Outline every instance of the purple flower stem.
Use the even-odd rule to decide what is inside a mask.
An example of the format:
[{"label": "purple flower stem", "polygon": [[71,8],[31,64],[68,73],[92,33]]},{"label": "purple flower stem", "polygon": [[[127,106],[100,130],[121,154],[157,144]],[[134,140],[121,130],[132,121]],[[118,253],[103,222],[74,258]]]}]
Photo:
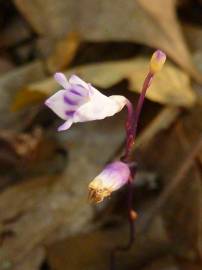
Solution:
[{"label": "purple flower stem", "polygon": [[144,81],[140,96],[139,97],[137,106],[134,114],[132,118],[133,122],[132,124],[133,128],[133,132],[134,140],[136,139],[138,123],[139,123],[140,115],[141,114],[144,102],[147,89],[149,88],[153,79],[154,75],[153,73],[149,72],[146,77]]},{"label": "purple flower stem", "polygon": [[133,200],[133,194],[132,183],[136,172],[137,171],[133,169],[133,176],[132,173],[128,181],[128,195],[127,199],[128,207],[128,212],[129,230],[129,236],[128,243],[125,244],[127,245],[120,246],[116,246],[112,251],[110,255],[110,268],[111,270],[115,270],[116,268],[116,262],[115,257],[117,252],[124,252],[130,250],[134,242],[135,236],[135,225],[134,220],[131,214],[132,209],[133,210],[132,206]]},{"label": "purple flower stem", "polygon": [[128,180],[128,194],[127,198],[128,210],[129,232],[129,236],[128,243],[124,246],[116,246],[112,251],[110,255],[110,269],[115,270],[115,257],[117,252],[126,251],[130,250],[134,242],[135,236],[135,220],[132,214],[133,210],[133,181],[135,180],[136,170],[136,164],[130,162],[132,148],[136,138],[138,125],[144,102],[147,89],[148,89],[152,81],[154,74],[149,72],[146,77],[144,81],[140,96],[139,97],[136,109],[134,112],[131,102],[128,100],[126,105],[128,110],[128,115],[126,123],[126,144],[124,156],[120,159],[124,162],[128,163],[130,167],[131,174]]},{"label": "purple flower stem", "polygon": [[128,110],[128,115],[126,123],[126,142],[125,153],[123,157],[121,159],[122,161],[127,162],[131,159],[130,158],[131,151],[135,141],[137,133],[137,129],[140,117],[144,102],[147,89],[148,89],[152,81],[154,74],[150,72],[149,72],[146,77],[144,81],[140,96],[139,97],[136,109],[134,112],[133,106],[129,100],[128,100],[126,105]]},{"label": "purple flower stem", "polygon": [[126,142],[125,153],[123,157],[121,159],[122,161],[127,162],[129,157],[130,149],[132,148],[134,141],[133,129],[132,125],[134,112],[133,107],[133,106],[129,100],[127,100],[126,107],[127,105],[128,115],[125,127],[126,131]]}]

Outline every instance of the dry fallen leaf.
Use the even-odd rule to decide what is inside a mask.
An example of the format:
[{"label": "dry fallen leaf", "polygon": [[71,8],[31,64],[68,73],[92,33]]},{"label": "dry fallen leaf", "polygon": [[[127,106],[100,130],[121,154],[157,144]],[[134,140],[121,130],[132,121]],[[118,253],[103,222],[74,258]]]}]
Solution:
[{"label": "dry fallen leaf", "polygon": [[159,256],[161,258],[156,258],[156,261],[155,259],[145,267],[141,270],[180,270],[179,266],[178,266],[176,261],[174,257],[170,256],[170,254],[166,254],[168,255],[163,257]]},{"label": "dry fallen leaf", "polygon": [[[194,164],[192,168],[186,176],[182,180],[178,187],[177,187],[170,192],[170,196],[162,208],[162,213],[164,217],[169,236],[173,243],[173,247],[178,246],[178,255],[191,260],[196,260],[202,256],[202,191],[201,175],[198,174]],[[178,119],[177,123],[165,132],[159,132],[146,146],[141,154],[141,162],[145,168],[151,168],[160,175],[166,189],[181,167],[186,156],[188,156],[194,144],[198,141],[201,134],[202,127],[201,116],[202,111],[201,106],[195,106],[185,115],[181,115]],[[183,126],[185,135],[179,132],[179,126]],[[201,152],[199,152],[198,159],[201,159]],[[164,152],[165,153],[164,158],[160,158]],[[184,141],[186,142],[187,146],[185,147]]]},{"label": "dry fallen leaf", "polygon": [[14,97],[14,101],[11,105],[11,111],[15,113],[18,110],[22,108],[23,108],[31,103],[32,104],[36,104],[40,102],[44,99],[45,99],[47,95],[40,91],[32,91],[31,94],[27,92],[27,89],[23,89],[17,93],[15,99]]},{"label": "dry fallen leaf", "polygon": [[13,99],[18,91],[18,89],[31,82],[42,80],[45,76],[44,67],[42,62],[40,61],[35,61],[30,64],[15,69],[2,75],[0,79],[0,101],[1,99],[0,106],[0,128],[5,128],[14,129],[14,128],[22,126],[23,122],[19,115],[10,111],[10,107]]},{"label": "dry fallen leaf", "polygon": [[189,47],[193,52],[202,51],[202,27],[195,25],[189,24],[184,23],[182,26],[182,29],[188,45],[189,45]]},{"label": "dry fallen leaf", "polygon": [[27,155],[30,155],[31,152],[34,151],[37,146],[40,142],[42,137],[42,130],[38,128],[37,128],[31,133],[15,133],[8,130],[1,130],[0,135],[0,139],[6,143],[10,145],[10,146],[16,153],[18,155],[21,157],[23,157]]},{"label": "dry fallen leaf", "polygon": [[0,60],[0,71],[1,77],[3,73],[4,74],[12,70],[14,67],[13,63],[8,59],[5,57],[1,57]]},{"label": "dry fallen leaf", "polygon": [[201,173],[199,176],[196,168],[192,170],[184,180],[183,184],[182,184],[175,190],[164,208],[164,212],[165,222],[169,234],[174,244],[178,244],[183,247],[181,251],[183,257],[186,253],[186,257],[191,260],[195,260],[197,258],[202,258],[202,192]]},{"label": "dry fallen leaf", "polygon": [[134,41],[151,47],[160,48],[166,52],[173,60],[185,70],[195,79],[199,82],[202,82],[202,77],[193,65],[191,57],[183,36],[176,14],[176,0],[169,0],[165,1],[159,0],[153,0],[151,5],[150,1],[144,0],[128,1],[116,0],[116,5],[113,0],[80,0],[79,4],[74,1],[34,0],[30,1],[22,0],[14,0],[15,4],[36,31],[38,33],[51,38],[61,38],[69,32],[77,33],[83,40],[102,41]]},{"label": "dry fallen leaf", "polygon": [[163,107],[159,113],[145,128],[138,137],[137,136],[136,142],[133,147],[133,151],[136,149],[141,147],[142,148],[147,146],[156,135],[160,132],[169,128],[177,118],[179,116],[180,112],[180,108],[179,108],[167,106],[165,107]]},{"label": "dry fallen leaf", "polygon": [[[130,85],[129,86],[132,91],[140,92],[141,87],[146,74],[148,71],[148,65],[149,59],[145,58],[136,58],[136,59],[124,61],[110,62],[99,64],[86,65],[74,68],[66,72],[67,77],[74,73],[79,75],[85,80],[90,82],[95,85],[100,87],[107,88],[125,78],[129,80]],[[149,99],[160,103],[178,106],[189,106],[193,105],[196,99],[191,87],[189,77],[181,70],[168,62],[167,63],[161,72],[157,74],[147,95]],[[36,83],[30,84],[23,88],[23,90],[18,93],[12,105],[13,109],[17,110],[32,103],[36,97],[42,95],[44,98],[51,95],[58,87],[57,83],[52,78]]]},{"label": "dry fallen leaf", "polygon": [[[114,118],[103,122],[101,126],[99,122],[94,122],[82,126],[82,141],[81,138],[81,127],[77,126],[69,131],[68,136],[65,136],[65,141],[68,149],[70,149],[69,162],[63,174],[59,174],[52,176],[47,176],[29,179],[14,186],[8,188],[4,191],[0,193],[0,236],[8,231],[14,234],[10,237],[5,237],[1,246],[0,259],[0,269],[3,270],[3,265],[9,265],[14,269],[24,269],[19,266],[24,265],[32,255],[35,250],[42,247],[56,239],[84,231],[88,230],[89,221],[92,222],[92,216],[93,212],[92,207],[87,201],[88,183],[100,171],[107,160],[123,139],[124,135],[122,131],[123,127],[123,117],[114,123]],[[113,141],[107,139],[111,136],[113,137]],[[110,128],[113,122],[113,129]],[[102,156],[97,154],[102,152]],[[17,200],[12,199],[17,197]]]},{"label": "dry fallen leaf", "polygon": [[137,1],[147,14],[149,20],[147,26],[148,30],[143,32],[144,34],[144,44],[154,47],[158,47],[164,50],[173,60],[190,74],[194,78],[201,83],[202,79],[201,75],[196,69],[193,64],[190,53],[182,33],[182,30],[177,19],[176,12],[176,0],[169,0],[165,1],[159,0],[153,0],[151,5],[150,1],[144,0],[137,0]]},{"label": "dry fallen leaf", "polygon": [[76,53],[80,43],[79,38],[75,33],[70,33],[67,37],[57,42],[55,50],[48,58],[47,61],[47,67],[50,73],[53,73],[59,70],[62,70],[68,66],[73,59]]},{"label": "dry fallen leaf", "polygon": [[[102,229],[85,234],[79,234],[74,237],[70,237],[53,244],[47,248],[47,253],[48,263],[51,269],[59,270],[68,269],[81,270],[79,269],[98,270],[104,270],[109,268],[109,256],[110,252],[114,246],[121,243],[122,244],[126,243],[127,239],[128,228],[126,224],[121,225],[123,226]],[[117,253],[117,261],[118,269],[142,269],[142,266],[148,263],[150,265],[153,257],[155,258],[164,254],[170,249],[168,239],[161,218],[157,217],[153,226],[152,226],[147,234],[139,235],[139,231],[136,226],[136,240],[130,251]],[[78,251],[78,246],[79,248],[79,254]]]}]

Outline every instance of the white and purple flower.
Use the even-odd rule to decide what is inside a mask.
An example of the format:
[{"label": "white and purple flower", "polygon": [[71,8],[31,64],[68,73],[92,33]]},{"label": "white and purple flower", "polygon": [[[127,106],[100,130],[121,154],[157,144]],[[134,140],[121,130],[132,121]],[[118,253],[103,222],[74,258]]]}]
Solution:
[{"label": "white and purple flower", "polygon": [[73,123],[90,121],[95,120],[103,119],[107,117],[112,116],[121,110],[127,104],[127,99],[123,96],[117,95],[113,95],[108,97],[104,95],[96,89],[90,84],[85,82],[77,76],[73,74],[68,81],[63,73],[56,73],[54,77],[55,79],[63,88],[46,100],[45,104],[52,110],[61,118],[66,121],[57,129],[60,131],[68,129]]},{"label": "white and purple flower", "polygon": [[112,192],[117,190],[127,183],[130,176],[130,170],[127,164],[123,162],[119,161],[115,161],[115,162],[108,164],[104,169],[89,185],[89,200],[93,202],[99,203],[99,202],[103,201],[104,198],[109,196]]}]

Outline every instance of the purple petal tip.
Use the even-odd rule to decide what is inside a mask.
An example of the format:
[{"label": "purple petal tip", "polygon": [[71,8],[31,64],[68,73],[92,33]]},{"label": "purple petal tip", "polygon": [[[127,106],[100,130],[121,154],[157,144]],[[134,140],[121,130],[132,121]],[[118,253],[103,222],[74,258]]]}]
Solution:
[{"label": "purple petal tip", "polygon": [[60,72],[56,72],[54,75],[54,79],[62,86],[63,86],[63,87],[65,90],[68,86],[68,82],[64,74]]},{"label": "purple petal tip", "polygon": [[49,106],[49,103],[47,99],[44,103],[46,106]]},{"label": "purple petal tip", "polygon": [[158,49],[155,53],[156,54],[156,58],[159,60],[161,60],[163,57],[163,59],[166,58],[166,54],[162,51]]}]

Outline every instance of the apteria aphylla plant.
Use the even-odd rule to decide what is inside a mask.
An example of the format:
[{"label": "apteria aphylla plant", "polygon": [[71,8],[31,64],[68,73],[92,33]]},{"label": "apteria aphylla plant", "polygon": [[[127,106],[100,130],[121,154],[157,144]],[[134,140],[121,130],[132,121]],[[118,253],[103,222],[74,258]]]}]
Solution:
[{"label": "apteria aphylla plant", "polygon": [[127,250],[130,248],[134,240],[134,222],[136,218],[136,213],[133,209],[132,204],[132,183],[135,179],[136,169],[135,163],[131,159],[131,153],[136,137],[137,129],[146,93],[156,73],[161,70],[166,60],[166,55],[161,51],[157,49],[151,57],[149,69],[144,81],[137,105],[134,110],[133,104],[125,97],[120,95],[105,96],[90,84],[85,82],[77,76],[73,74],[68,81],[63,73],[56,73],[54,76],[55,80],[62,86],[62,90],[60,90],[46,100],[45,104],[61,118],[65,121],[57,130],[61,131],[69,129],[73,123],[90,121],[103,119],[107,117],[112,116],[120,111],[126,106],[128,114],[125,126],[126,134],[126,141],[124,155],[118,160],[114,161],[106,166],[100,174],[94,178],[94,180],[89,183],[89,200],[92,202],[98,203],[102,202],[104,198],[110,196],[112,192],[117,190],[127,184],[128,186],[128,216],[130,227],[130,237],[127,245],[122,247],[118,247],[113,250],[111,254],[111,269],[114,269],[114,260],[116,251]]}]

